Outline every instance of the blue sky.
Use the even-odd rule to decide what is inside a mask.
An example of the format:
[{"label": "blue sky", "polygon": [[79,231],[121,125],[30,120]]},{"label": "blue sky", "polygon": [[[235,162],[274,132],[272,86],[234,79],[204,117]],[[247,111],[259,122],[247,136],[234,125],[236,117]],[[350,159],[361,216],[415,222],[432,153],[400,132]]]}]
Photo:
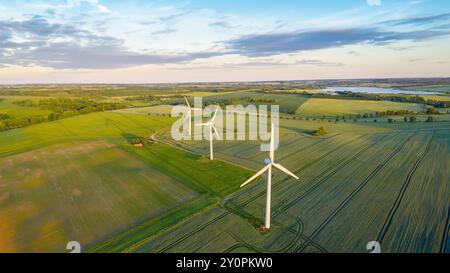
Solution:
[{"label": "blue sky", "polygon": [[450,0],[340,0],[307,1],[205,0],[152,1],[136,0],[18,0],[12,1],[0,0],[0,83],[112,83],[116,82],[133,83],[204,81],[238,81],[337,78],[419,77],[450,76]]}]

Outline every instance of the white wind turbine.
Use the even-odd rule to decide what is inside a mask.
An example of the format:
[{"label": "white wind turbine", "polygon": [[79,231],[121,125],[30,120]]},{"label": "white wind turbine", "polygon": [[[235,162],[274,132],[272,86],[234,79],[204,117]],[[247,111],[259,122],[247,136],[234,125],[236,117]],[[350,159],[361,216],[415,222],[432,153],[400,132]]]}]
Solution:
[{"label": "white wind turbine", "polygon": [[209,126],[209,131],[210,149],[210,160],[213,160],[213,129],[217,139],[220,139],[220,137],[214,124],[214,121],[216,117],[219,107],[217,107],[215,111],[213,116],[208,122],[204,123],[197,124],[197,126]]},{"label": "white wind turbine", "polygon": [[259,176],[268,170],[267,179],[267,186],[266,207],[265,228],[268,229],[270,228],[271,201],[271,186],[272,166],[295,178],[296,179],[300,179],[296,175],[291,172],[281,165],[274,162],[274,125],[272,122],[271,132],[270,153],[270,157],[265,159],[264,161],[267,165],[253,176],[241,185],[240,187],[243,187],[254,180]]},{"label": "white wind turbine", "polygon": [[184,97],[187,107],[189,108],[188,112],[185,117],[183,121],[188,120],[189,122],[189,136],[190,136],[192,132],[191,123],[192,111],[195,110],[203,110],[200,108],[195,108],[191,107],[186,97]]}]

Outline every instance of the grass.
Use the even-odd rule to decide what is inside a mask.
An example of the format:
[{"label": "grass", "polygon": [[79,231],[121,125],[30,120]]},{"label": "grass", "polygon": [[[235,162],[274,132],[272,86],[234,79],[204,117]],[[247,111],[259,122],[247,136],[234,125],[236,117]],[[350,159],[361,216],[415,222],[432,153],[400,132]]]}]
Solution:
[{"label": "grass", "polygon": [[[75,142],[60,144],[29,152],[23,153],[0,160],[0,172],[2,176],[2,220],[13,226],[14,234],[9,234],[15,241],[9,246],[20,252],[32,252],[41,249],[48,251],[63,251],[65,243],[72,239],[84,244],[113,232],[124,229],[159,212],[195,197],[198,193],[164,173],[155,166],[149,165],[132,154],[111,143],[102,141],[93,141],[80,143]],[[45,228],[51,224],[50,230]],[[0,233],[4,234],[4,229]],[[57,235],[54,239],[53,234]]]},{"label": "grass", "polygon": [[115,139],[119,138],[123,139],[127,134],[146,137],[153,132],[170,125],[172,120],[168,118],[150,116],[116,113],[109,112],[107,113],[95,113],[39,124],[24,128],[6,131],[0,133],[0,158],[5,156],[28,151],[32,149],[43,147],[51,144],[64,142],[68,140],[80,140]]},{"label": "grass", "polygon": [[421,105],[412,103],[401,103],[386,101],[351,100],[331,99],[310,99],[299,107],[296,112],[302,115],[320,117],[324,115],[329,116],[356,114],[372,113],[390,110],[407,110],[416,112],[424,110]]},{"label": "grass", "polygon": [[[140,115],[113,113],[97,113],[0,133],[0,186],[2,190],[0,197],[0,215],[2,219],[0,226],[0,252],[6,251],[33,252],[42,250],[64,252],[66,242],[76,240],[85,245],[121,232],[137,224],[150,220],[171,209],[199,197],[206,200],[195,205],[199,209],[209,204],[206,199],[225,195],[236,190],[242,180],[251,173],[247,170],[219,161],[210,162],[197,155],[160,143],[148,145],[141,149],[136,149],[128,143],[127,138],[131,136],[146,136],[169,123],[170,119],[157,118]],[[183,211],[174,218],[166,219],[167,223],[174,223],[187,216],[187,211]]]}]

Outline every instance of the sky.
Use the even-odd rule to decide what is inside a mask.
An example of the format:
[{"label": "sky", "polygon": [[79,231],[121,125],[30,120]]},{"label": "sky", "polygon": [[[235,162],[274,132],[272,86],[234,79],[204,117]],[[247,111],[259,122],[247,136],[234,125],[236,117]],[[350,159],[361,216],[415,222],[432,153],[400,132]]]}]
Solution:
[{"label": "sky", "polygon": [[450,77],[450,1],[446,0],[280,0],[276,1],[254,0],[173,0],[169,1],[119,0],[0,0],[0,84],[53,83],[154,83],[177,82],[257,81],[356,78],[427,77]]}]

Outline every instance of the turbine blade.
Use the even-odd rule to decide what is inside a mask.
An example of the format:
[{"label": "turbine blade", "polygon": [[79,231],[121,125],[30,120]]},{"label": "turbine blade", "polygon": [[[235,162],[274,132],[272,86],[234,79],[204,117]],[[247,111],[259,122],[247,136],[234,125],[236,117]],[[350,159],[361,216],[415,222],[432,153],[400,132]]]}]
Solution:
[{"label": "turbine blade", "polygon": [[270,159],[271,159],[273,163],[274,161],[274,134],[275,136],[274,131],[274,125],[272,122],[271,127],[271,134],[270,151]]},{"label": "turbine blade", "polygon": [[212,118],[211,121],[212,122],[215,120],[217,112],[218,112],[219,107],[216,107],[216,109]]},{"label": "turbine blade", "polygon": [[191,107],[186,97],[184,97],[185,100],[188,107],[191,109]]},{"label": "turbine blade", "polygon": [[244,187],[246,185],[251,182],[263,173],[270,167],[270,164],[268,165],[259,171],[253,176],[241,185],[240,187]]},{"label": "turbine blade", "polygon": [[273,163],[272,162],[273,166],[287,174],[297,179],[299,179],[299,177],[294,174],[287,169],[281,165],[276,163]]},{"label": "turbine blade", "polygon": [[220,140],[220,135],[219,135],[217,130],[215,126],[213,125],[215,124],[211,124],[212,127],[217,138],[218,139]]},{"label": "turbine blade", "polygon": [[184,119],[182,120],[184,121],[191,117],[191,111],[189,111],[186,115]]}]

